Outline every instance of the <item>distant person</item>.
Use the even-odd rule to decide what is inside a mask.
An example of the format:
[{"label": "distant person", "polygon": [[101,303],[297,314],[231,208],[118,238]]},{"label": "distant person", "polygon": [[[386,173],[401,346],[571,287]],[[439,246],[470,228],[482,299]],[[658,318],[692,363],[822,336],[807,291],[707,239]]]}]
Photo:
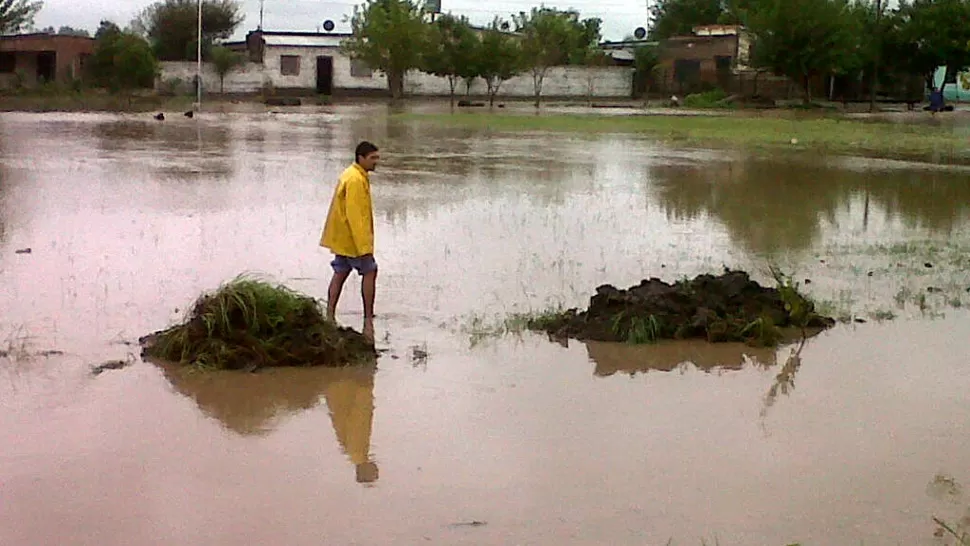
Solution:
[{"label": "distant person", "polygon": [[378,148],[370,142],[364,141],[358,144],[355,151],[355,161],[340,176],[333,196],[321,239],[320,245],[331,250],[335,255],[332,262],[333,276],[329,285],[327,315],[328,319],[335,320],[335,312],[344,284],[353,269],[362,277],[361,291],[364,310],[363,333],[369,340],[374,341],[374,305],[378,267],[374,254],[374,237],[373,216],[369,174],[375,170],[380,160]]}]

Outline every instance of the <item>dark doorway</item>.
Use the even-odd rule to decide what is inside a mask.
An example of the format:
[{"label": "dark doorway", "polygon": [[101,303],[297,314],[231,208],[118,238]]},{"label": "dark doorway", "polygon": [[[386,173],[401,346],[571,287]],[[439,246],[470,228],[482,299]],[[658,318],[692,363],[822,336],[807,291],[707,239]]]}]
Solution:
[{"label": "dark doorway", "polygon": [[56,53],[51,51],[46,51],[37,53],[37,81],[41,83],[46,82],[54,81],[56,74]]},{"label": "dark doorway", "polygon": [[317,59],[317,79],[316,90],[318,94],[327,95],[332,95],[333,87],[333,58],[329,56],[319,56]]}]

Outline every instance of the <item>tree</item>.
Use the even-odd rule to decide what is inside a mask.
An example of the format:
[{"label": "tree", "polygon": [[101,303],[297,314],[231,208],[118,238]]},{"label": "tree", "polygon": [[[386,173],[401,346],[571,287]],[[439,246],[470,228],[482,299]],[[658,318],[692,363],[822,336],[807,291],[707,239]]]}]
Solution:
[{"label": "tree", "polygon": [[605,67],[613,64],[612,58],[607,54],[597,47],[589,47],[585,53],[584,65],[587,69],[586,72],[587,94],[587,101],[591,106],[593,97],[595,93],[595,83],[600,74],[596,69]]},{"label": "tree", "polygon": [[644,106],[646,106],[654,76],[659,63],[659,57],[656,50],[650,46],[641,46],[634,49],[635,88],[638,92],[642,90],[644,98]]},{"label": "tree", "polygon": [[[157,58],[166,61],[194,60],[197,56],[198,40],[198,7],[197,0],[161,0],[146,8],[132,23],[132,29],[146,37],[151,44]],[[228,39],[243,20],[240,4],[235,0],[202,0],[202,52],[207,53],[213,44],[218,41]]]},{"label": "tree", "polygon": [[523,68],[523,61],[519,41],[507,32],[502,30],[502,24],[497,17],[488,29],[482,34],[477,64],[479,76],[485,80],[489,97],[489,105],[493,107],[495,98],[499,91],[501,84],[522,72]]},{"label": "tree", "polygon": [[693,27],[718,23],[725,11],[723,0],[657,0],[650,9],[651,22],[650,37],[655,40],[668,38],[679,35],[691,35]]},{"label": "tree", "polygon": [[72,27],[68,26],[61,26],[57,31],[58,35],[74,36],[85,37],[90,37],[90,33],[84,29],[76,29]]},{"label": "tree", "polygon": [[456,85],[462,79],[476,76],[474,66],[478,39],[466,17],[458,18],[451,15],[442,15],[432,26],[429,36],[422,67],[425,72],[447,78],[450,86],[450,98],[454,106]]},{"label": "tree", "polygon": [[748,26],[752,36],[752,63],[788,77],[803,84],[806,103],[811,101],[811,78],[818,75],[828,75],[842,71],[857,60],[856,36],[861,32],[851,17],[848,1],[844,0],[763,0],[748,15]]},{"label": "tree", "polygon": [[404,93],[404,77],[408,71],[420,67],[427,43],[428,26],[423,19],[423,10],[415,0],[367,0],[366,5],[355,7],[351,22],[353,36],[343,42],[343,49],[351,57],[364,62],[387,75],[389,89],[393,99],[401,98]]},{"label": "tree", "polygon": [[210,58],[214,68],[220,79],[220,93],[224,93],[224,81],[226,76],[235,69],[245,65],[247,57],[226,47],[220,46],[215,46],[210,51]]},{"label": "tree", "polygon": [[112,22],[103,20],[96,35],[95,49],[91,61],[91,70],[96,82],[114,93],[129,92],[135,89],[153,87],[157,71],[157,62],[150,44],[141,36],[132,32],[123,32]]},{"label": "tree", "polygon": [[43,6],[43,2],[39,1],[17,0],[0,0],[0,34],[15,34],[32,26],[35,16]]},{"label": "tree", "polygon": [[896,14],[897,29],[892,47],[896,48],[895,54],[901,54],[908,70],[925,78],[928,87],[932,87],[934,74],[939,67],[945,66],[945,74],[941,89],[961,71],[970,66],[970,51],[967,47],[970,36],[970,26],[966,25],[970,17],[970,0],[915,0],[911,3],[901,1]]},{"label": "tree", "polygon": [[522,12],[513,18],[520,38],[523,61],[532,73],[535,97],[535,107],[539,107],[541,99],[542,86],[547,72],[550,67],[569,63],[580,64],[584,61],[589,48],[598,44],[601,36],[599,19],[587,19],[580,21],[578,12],[572,10],[566,11],[543,7],[534,9],[528,14]]}]

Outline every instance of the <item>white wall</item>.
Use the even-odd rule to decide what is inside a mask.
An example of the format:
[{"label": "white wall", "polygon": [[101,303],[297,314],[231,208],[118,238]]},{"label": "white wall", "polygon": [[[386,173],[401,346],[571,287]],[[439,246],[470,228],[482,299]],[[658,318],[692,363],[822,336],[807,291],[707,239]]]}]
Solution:
[{"label": "white wall", "polygon": [[[265,79],[264,67],[260,64],[248,62],[243,66],[232,71],[225,77],[224,86],[225,93],[249,93],[256,92],[262,89]],[[193,62],[160,62],[161,75],[156,79],[155,90],[162,90],[170,82],[174,83],[174,79],[179,81],[177,92],[192,92],[194,88],[194,79],[196,75],[197,64]],[[217,93],[220,91],[220,79],[210,63],[203,63],[202,77],[204,90]]]},{"label": "white wall", "polygon": [[[264,58],[264,64],[250,63],[226,76],[224,89],[228,93],[252,93],[261,90],[265,82],[271,82],[275,88],[297,88],[314,90],[316,86],[316,57],[330,55],[333,59],[333,87],[338,90],[387,90],[387,80],[384,74],[374,71],[371,77],[353,77],[350,70],[351,61],[336,48],[308,47],[267,47]],[[588,67],[569,66],[549,68],[543,84],[542,95],[560,97],[587,97],[592,82],[592,95],[598,97],[627,98],[631,96],[632,89],[633,69],[622,67]],[[449,91],[448,79],[412,70],[405,79],[405,92],[412,95],[423,96],[447,95]],[[502,83],[498,96],[511,97],[530,97],[534,95],[532,74],[528,72]],[[176,77],[187,83],[189,90],[197,67],[194,62],[162,62],[161,66],[162,74],[159,80],[164,81]],[[296,55],[301,58],[299,75],[283,76],[280,72],[280,58],[284,55]],[[203,86],[210,91],[219,92],[219,80],[211,66],[204,65]],[[471,87],[472,95],[486,95],[486,85],[478,78]],[[456,91],[464,95],[464,82],[459,82]]]}]

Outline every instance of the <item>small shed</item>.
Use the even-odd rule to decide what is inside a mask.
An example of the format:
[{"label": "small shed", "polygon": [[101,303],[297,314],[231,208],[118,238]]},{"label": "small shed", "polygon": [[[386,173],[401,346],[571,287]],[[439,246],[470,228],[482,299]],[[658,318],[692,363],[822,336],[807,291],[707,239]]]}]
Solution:
[{"label": "small shed", "polygon": [[87,37],[41,33],[0,36],[0,88],[7,88],[19,85],[30,86],[52,81],[67,82],[77,79],[83,79],[87,59],[93,54],[95,47],[95,39]]}]

